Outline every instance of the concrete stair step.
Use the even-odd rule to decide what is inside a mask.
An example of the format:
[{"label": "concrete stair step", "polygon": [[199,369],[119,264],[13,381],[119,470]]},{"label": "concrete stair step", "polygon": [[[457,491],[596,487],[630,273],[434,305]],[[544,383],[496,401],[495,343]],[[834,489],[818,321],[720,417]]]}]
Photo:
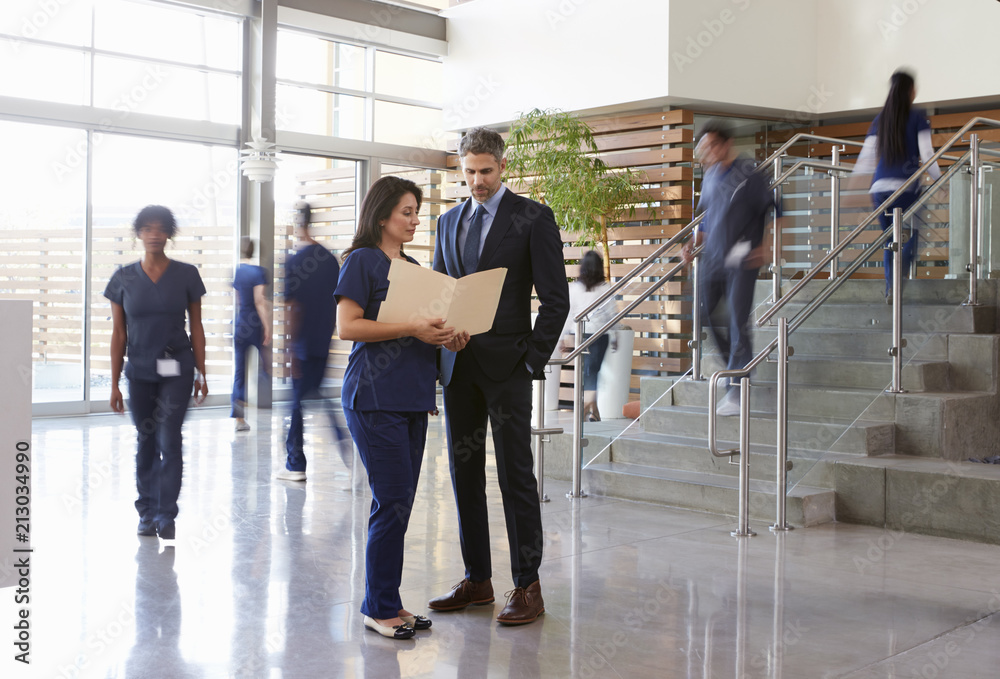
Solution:
[{"label": "concrete stair step", "polygon": [[[666,469],[639,465],[609,462],[592,464],[584,470],[583,479],[586,491],[594,494],[647,502],[732,516],[738,513],[738,478],[727,475]],[[786,520],[794,526],[811,526],[835,520],[835,496],[832,490],[807,487],[800,484],[789,491],[786,507]],[[761,522],[774,522],[776,513],[776,499],[774,483],[750,480],[750,520]],[[766,525],[750,526],[757,531],[766,529]]]},{"label": "concrete stair step", "polygon": [[[930,459],[893,455],[884,457],[867,459],[838,460],[834,465],[837,516],[839,520],[888,528],[894,531],[911,532],[996,544],[1000,544],[1000,465]],[[877,549],[874,554],[860,555],[856,562],[861,567],[877,563],[879,556]],[[985,454],[981,450],[967,452],[976,456],[995,454],[995,449]],[[884,545],[878,548],[883,551],[889,547]]]},{"label": "concrete stair step", "polygon": [[[790,384],[788,404],[791,416],[822,417],[833,417],[853,420],[863,415],[865,420],[880,420],[891,421],[895,415],[895,396],[880,389],[857,389],[842,387],[825,387],[821,389],[810,386]],[[708,380],[697,381],[681,380],[672,391],[672,405],[679,405],[707,407],[709,385]],[[777,387],[774,382],[765,381],[755,376],[751,381],[751,411],[776,412]]]},{"label": "concrete stair step", "polygon": [[[996,310],[994,306],[966,306],[946,304],[911,304],[903,306],[902,315],[903,334],[936,333],[984,333],[993,332],[995,328]],[[836,303],[828,301],[802,324],[801,328],[824,328],[859,329],[884,328],[887,333],[892,331],[892,306],[858,303]],[[804,304],[791,301],[779,314],[790,318],[800,311]]]},{"label": "concrete stair step", "polygon": [[[968,299],[969,283],[967,279],[918,279],[905,281],[902,291],[903,304],[931,303],[960,304]],[[852,279],[843,283],[828,301],[832,303],[851,303],[884,304],[884,280],[872,279]],[[809,281],[797,295],[806,301],[813,298],[831,283],[827,278]],[[985,304],[992,304],[996,302],[996,282],[992,281],[979,281],[977,293],[980,301]],[[762,302],[769,299],[772,289],[772,282],[760,280],[755,288],[755,301]],[[798,284],[798,280],[789,280],[782,283],[782,295],[787,296],[791,289]]]},{"label": "concrete stair step", "polygon": [[[788,435],[790,444],[798,449],[849,453],[863,455],[881,455],[894,453],[895,426],[894,422],[832,418],[799,417],[788,419]],[[707,412],[705,407],[684,406],[650,407],[640,416],[644,431],[704,439],[707,435]],[[773,413],[751,411],[750,440],[774,446],[776,437],[775,417]],[[738,440],[739,417],[717,417],[717,434],[720,440]]]},{"label": "concrete stair step", "polygon": [[[706,472],[733,476],[739,473],[738,457],[716,457],[709,452],[706,439],[692,438],[645,432],[626,434],[616,439],[611,445],[609,454],[597,460],[601,462],[612,462],[696,472]],[[816,451],[789,449],[787,458],[786,475],[788,484],[795,484],[804,480],[806,484],[814,487],[833,488],[830,461],[842,459],[842,454],[829,455]],[[750,449],[751,460],[750,464],[751,478],[773,483],[777,475],[775,446],[751,442]],[[718,445],[723,449],[738,448],[738,441],[721,440]]]},{"label": "concrete stair step", "polygon": [[[803,326],[790,336],[789,343],[797,355],[859,358],[887,360],[891,339],[891,327],[887,329],[881,326],[861,329],[813,328]],[[915,357],[924,360],[948,360],[947,334],[926,334],[920,337],[907,337],[907,345],[903,350],[904,361]],[[772,325],[755,329],[754,347],[762,347],[776,337],[777,331]]]},{"label": "concrete stair step", "polygon": [[[892,367],[889,357],[877,360],[836,358],[796,354],[788,362],[790,384],[820,387],[835,387],[867,389],[885,389],[891,385]],[[950,388],[948,361],[923,361],[914,359],[903,365],[902,374],[902,388],[908,391],[941,391]],[[761,381],[772,382],[777,379],[777,362],[765,362],[758,366],[756,375]]]}]

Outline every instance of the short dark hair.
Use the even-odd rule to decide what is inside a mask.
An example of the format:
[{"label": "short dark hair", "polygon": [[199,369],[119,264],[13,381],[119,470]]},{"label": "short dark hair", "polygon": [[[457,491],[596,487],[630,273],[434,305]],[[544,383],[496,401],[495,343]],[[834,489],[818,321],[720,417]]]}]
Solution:
[{"label": "short dark hair", "polygon": [[413,181],[395,176],[385,176],[374,182],[369,189],[362,202],[356,231],[351,245],[343,254],[342,259],[346,259],[354,250],[367,247],[378,247],[381,242],[383,228],[381,223],[389,218],[403,196],[408,193],[415,196],[418,211],[422,203],[422,191]]},{"label": "short dark hair", "polygon": [[734,138],[734,126],[728,121],[721,118],[711,118],[702,125],[698,135],[698,142],[707,134],[711,133],[715,135],[719,141],[725,142]]},{"label": "short dark hair", "polygon": [[460,158],[464,157],[469,154],[483,154],[487,153],[493,156],[499,165],[504,155],[505,143],[501,135],[494,130],[484,127],[478,127],[470,130],[460,140],[458,152]]},{"label": "short dark hair", "polygon": [[240,248],[241,254],[244,258],[249,259],[253,257],[255,246],[253,239],[248,236],[242,236]]},{"label": "short dark hair", "polygon": [[138,236],[141,229],[145,226],[152,222],[159,222],[169,238],[173,238],[177,231],[177,227],[176,220],[172,212],[166,207],[159,205],[148,205],[138,213],[133,222],[133,227],[134,233]]}]

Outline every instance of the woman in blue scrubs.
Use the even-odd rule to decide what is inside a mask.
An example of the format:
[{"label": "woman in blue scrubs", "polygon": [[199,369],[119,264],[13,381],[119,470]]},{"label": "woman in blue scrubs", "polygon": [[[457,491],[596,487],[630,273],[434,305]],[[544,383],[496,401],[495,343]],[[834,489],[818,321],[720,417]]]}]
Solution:
[{"label": "woman in blue scrubs", "polygon": [[376,320],[389,285],[388,274],[392,260],[402,259],[417,267],[417,262],[403,253],[403,245],[414,238],[422,196],[421,189],[409,180],[389,176],[373,183],[361,206],[357,232],[350,248],[345,252],[336,295],[338,302],[337,324],[340,338],[354,342],[342,385],[342,401],[348,426],[367,471],[373,496],[366,553],[366,594],[361,609],[365,626],[389,638],[406,639],[431,626],[431,621],[404,609],[399,592],[403,563],[404,537],[413,502],[423,455],[429,411],[435,411],[436,347],[443,344],[457,350],[467,342],[469,336],[444,327],[444,319],[418,319],[408,323],[383,323]]},{"label": "woman in blue scrubs", "polygon": [[[145,536],[157,535],[164,540],[174,540],[182,473],[182,426],[193,388],[196,403],[201,404],[208,392],[205,376],[205,337],[201,319],[201,297],[207,292],[196,267],[168,258],[165,253],[166,242],[176,234],[176,222],[169,208],[154,205],[143,208],[134,220],[133,228],[144,249],[143,259],[116,270],[103,293],[111,302],[113,323],[111,346],[112,383],[110,405],[117,414],[125,411],[119,383],[127,347],[128,362],[124,369],[128,380],[129,406],[137,432],[136,477],[138,496],[135,506],[140,516],[137,534]],[[185,327],[185,316],[190,326],[190,336]]]},{"label": "woman in blue scrubs", "polygon": [[267,276],[265,269],[251,263],[254,251],[254,240],[244,236],[241,240],[241,254],[243,259],[236,270],[232,286],[235,292],[237,312],[233,335],[234,343],[234,365],[233,388],[231,398],[231,417],[235,419],[235,432],[249,431],[250,427],[245,418],[246,396],[246,361],[248,348],[256,348],[259,354],[261,372],[270,374],[271,318],[271,302],[266,294]]}]

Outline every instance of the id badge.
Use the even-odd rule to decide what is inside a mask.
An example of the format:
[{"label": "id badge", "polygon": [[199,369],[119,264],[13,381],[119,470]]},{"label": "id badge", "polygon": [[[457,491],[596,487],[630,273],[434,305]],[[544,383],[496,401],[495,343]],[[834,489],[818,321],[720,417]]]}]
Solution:
[{"label": "id badge", "polygon": [[181,375],[180,364],[178,360],[167,358],[157,359],[157,374],[163,377],[172,377]]}]

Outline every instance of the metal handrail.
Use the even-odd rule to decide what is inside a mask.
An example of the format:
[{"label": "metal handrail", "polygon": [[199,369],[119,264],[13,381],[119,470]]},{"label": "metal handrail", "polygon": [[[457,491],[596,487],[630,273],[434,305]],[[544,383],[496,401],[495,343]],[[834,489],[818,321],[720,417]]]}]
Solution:
[{"label": "metal handrail", "polygon": [[870,214],[842,241],[834,248],[817,264],[800,279],[787,294],[776,300],[772,307],[757,320],[757,327],[761,326],[768,321],[811,280],[845,249],[854,242],[867,227],[871,224],[891,205],[929,170],[963,135],[978,124],[1000,127],[1000,121],[979,117],[970,120],[961,128],[912,175]]},{"label": "metal handrail", "polygon": [[849,144],[855,146],[863,146],[863,142],[854,141],[804,133],[797,133],[780,147],[761,163],[758,169],[762,169],[772,164],[778,158],[785,154],[788,149],[800,140],[806,139],[815,141],[826,142],[838,145]]},{"label": "metal handrail", "polygon": [[[787,336],[796,329],[881,246],[894,236],[893,343],[890,353],[893,357],[893,380],[890,391],[898,394],[901,390],[901,356],[903,344],[901,333],[901,230],[904,219],[903,210],[893,209],[893,228],[884,230],[870,247],[867,255],[855,258],[842,277],[834,280],[796,315],[790,324],[787,319],[781,319],[779,334],[742,369],[719,370],[712,375],[709,386],[709,421],[708,426],[709,450],[714,456],[748,455],[749,403],[748,376],[755,366],[765,360],[780,344],[778,361],[779,365],[788,361]],[[853,231],[846,240],[836,246],[785,296],[779,299],[775,296],[774,304],[757,322],[758,327],[770,319],[813,278],[832,261],[875,219],[926,172],[971,128],[980,124],[1000,127],[1000,121],[978,117],[970,120],[957,132]],[[722,378],[741,378],[740,429],[740,449],[719,452],[716,439],[716,413],[713,407],[716,399],[718,380]],[[971,231],[970,296],[967,304],[976,304],[976,231],[978,203],[978,177],[980,161],[980,147],[978,135],[973,133],[970,138],[970,150],[942,175],[924,195],[931,196],[969,159],[973,174],[973,187],[971,193]],[[783,467],[787,453],[779,435],[778,466]],[[785,494],[784,489],[779,489],[777,516],[783,517]],[[927,199],[922,196],[905,214],[911,218]],[[746,523],[748,508],[742,500],[739,509],[741,526]],[[787,410],[784,414],[785,421],[778,421],[779,429],[787,426]],[[779,390],[787,394],[787,384],[779,385]],[[747,467],[741,459],[741,478]],[[775,525],[776,530],[784,530],[788,527]],[[787,367],[778,374],[787,376]]]}]

